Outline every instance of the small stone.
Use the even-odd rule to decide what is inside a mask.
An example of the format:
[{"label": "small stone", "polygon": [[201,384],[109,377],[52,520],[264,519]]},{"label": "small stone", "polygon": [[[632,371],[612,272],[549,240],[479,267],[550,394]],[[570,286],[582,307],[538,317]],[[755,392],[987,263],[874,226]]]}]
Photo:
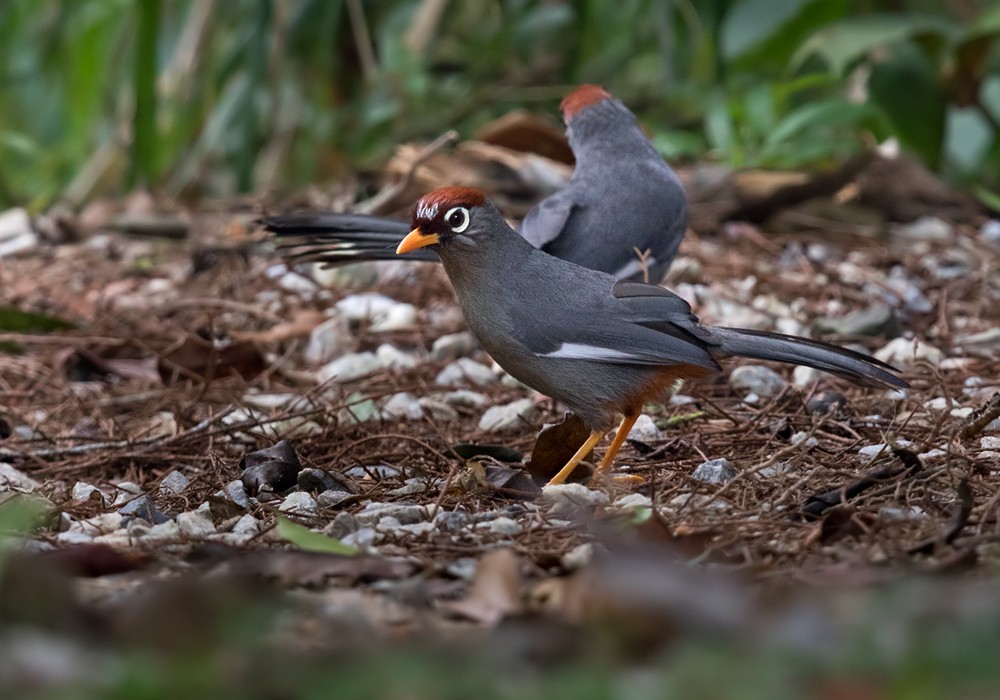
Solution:
[{"label": "small stone", "polygon": [[899,320],[895,312],[888,304],[878,303],[863,309],[852,312],[840,317],[825,317],[816,320],[813,325],[814,332],[818,334],[835,334],[845,336],[884,336],[888,338],[897,337],[901,332]]},{"label": "small stone", "polygon": [[446,511],[442,510],[434,515],[433,522],[438,529],[445,532],[455,532],[463,529],[469,525],[470,519],[467,513],[460,511]]},{"label": "small stone", "polygon": [[479,408],[488,402],[488,397],[481,393],[469,390],[455,390],[441,395],[442,400],[449,405],[454,406],[472,408]]},{"label": "small stone", "polygon": [[188,511],[177,514],[176,523],[181,534],[187,538],[198,539],[202,539],[216,533],[216,529],[210,517],[199,511]]},{"label": "small stone", "polygon": [[638,493],[632,493],[621,497],[614,501],[612,506],[615,510],[628,512],[648,508],[652,508],[652,501],[649,496]]},{"label": "small stone", "polygon": [[996,436],[981,437],[980,444],[981,449],[996,450],[1000,450],[1000,437]]},{"label": "small stone", "polygon": [[732,480],[736,475],[731,463],[725,458],[718,458],[701,463],[692,474],[692,478],[707,484],[720,485],[724,484]]},{"label": "small stone", "polygon": [[593,559],[594,550],[593,543],[587,542],[578,545],[563,556],[561,562],[563,568],[568,571],[574,571],[585,568]]},{"label": "small stone", "polygon": [[366,292],[346,296],[335,304],[336,311],[353,324],[357,324],[367,321],[376,321],[382,316],[386,314],[399,303],[386,295],[372,292]]},{"label": "small stone", "polygon": [[488,432],[499,432],[518,429],[526,426],[534,416],[535,406],[533,399],[529,398],[523,398],[510,403],[489,408],[482,416],[479,423],[479,429]]},{"label": "small stone", "polygon": [[134,496],[138,496],[143,494],[143,489],[138,483],[127,481],[123,481],[115,484],[116,490],[117,488],[121,495]]},{"label": "small stone", "polygon": [[392,516],[385,516],[380,518],[375,527],[376,531],[383,533],[389,533],[401,527],[402,525],[399,520]]},{"label": "small stone", "polygon": [[908,521],[915,521],[926,520],[928,516],[924,510],[918,506],[910,506],[902,507],[886,506],[879,509],[878,513],[880,517],[891,520]]},{"label": "small stone", "polygon": [[368,527],[362,527],[356,531],[346,535],[339,540],[345,545],[359,549],[369,549],[374,545],[380,535],[374,528]]},{"label": "small stone", "polygon": [[190,481],[186,476],[179,471],[173,470],[162,479],[159,486],[159,492],[166,494],[179,494],[189,485]]},{"label": "small stone", "polygon": [[930,241],[946,241],[950,239],[953,231],[952,225],[940,218],[933,216],[922,216],[914,221],[899,225],[893,229],[901,237],[913,240]]},{"label": "small stone", "polygon": [[146,539],[159,540],[175,540],[180,537],[181,531],[178,523],[173,520],[168,521],[154,525],[145,536]]},{"label": "small stone", "polygon": [[408,392],[400,392],[389,397],[383,406],[382,410],[383,416],[386,420],[400,419],[411,420],[418,420],[424,417],[424,411],[418,399],[412,394]]},{"label": "small stone", "polygon": [[430,397],[424,397],[419,400],[419,404],[425,413],[434,421],[443,422],[457,420],[459,416],[457,411],[451,406],[443,402]]},{"label": "small stone", "polygon": [[90,544],[97,535],[92,533],[78,530],[68,530],[63,532],[58,533],[55,538],[58,543],[66,545]]},{"label": "small stone", "polygon": [[423,478],[412,478],[405,481],[403,486],[388,491],[387,495],[395,497],[399,497],[413,495],[426,492],[428,489],[427,479]]},{"label": "small stone", "polygon": [[169,518],[157,509],[151,498],[147,495],[143,495],[133,499],[120,508],[118,512],[121,516],[140,518],[153,525],[164,522]]},{"label": "small stone", "polygon": [[410,504],[375,502],[371,502],[362,510],[355,515],[358,522],[365,526],[375,525],[384,517],[393,517],[402,524],[411,524],[424,521],[428,518],[428,510],[422,506]]},{"label": "small stone", "polygon": [[755,393],[759,396],[767,398],[779,393],[788,383],[783,377],[773,370],[767,367],[759,365],[744,365],[734,369],[730,376],[730,385],[735,389]]},{"label": "small stone", "polygon": [[373,352],[361,352],[346,354],[328,363],[320,368],[317,373],[318,380],[323,383],[331,381],[338,382],[348,382],[371,374],[383,368],[382,364]]},{"label": "small stone", "polygon": [[450,561],[445,568],[445,572],[452,577],[460,580],[471,581],[474,579],[477,568],[477,559],[470,557],[465,557]]},{"label": "small stone", "polygon": [[816,369],[802,365],[794,367],[792,378],[792,384],[797,387],[802,388],[810,386],[820,380],[823,374],[822,372]]},{"label": "small stone", "polygon": [[317,503],[315,499],[311,494],[306,492],[296,491],[287,495],[278,509],[281,512],[301,516],[315,516],[317,513]]},{"label": "small stone", "polygon": [[519,534],[523,531],[522,525],[512,518],[506,517],[500,517],[486,523],[488,529],[491,533],[503,536],[511,536]]},{"label": "small stone", "polygon": [[351,498],[352,494],[346,491],[334,489],[330,489],[320,493],[317,497],[317,501],[319,505],[325,508],[331,508],[339,505],[346,500]]},{"label": "small stone", "polygon": [[74,484],[71,494],[72,500],[79,503],[87,502],[92,500],[104,502],[104,495],[97,487],[85,482],[80,481]]},{"label": "small stone", "polygon": [[346,406],[337,412],[337,419],[339,423],[346,425],[354,425],[377,420],[381,418],[381,413],[375,401],[356,393],[349,395],[346,401]]},{"label": "small stone", "polygon": [[26,210],[22,208],[13,208],[0,213],[0,258],[14,255],[36,247],[39,243],[38,236],[32,227],[30,218]]},{"label": "small stone", "polygon": [[400,525],[393,531],[397,536],[402,535],[417,537],[422,537],[427,535],[435,530],[434,524],[430,522],[421,522],[412,524]]},{"label": "small stone", "polygon": [[794,469],[793,465],[788,462],[779,462],[759,469],[755,472],[760,478],[769,479],[779,477],[792,473]]},{"label": "small stone", "polygon": [[610,500],[606,492],[589,489],[580,483],[567,483],[569,484],[547,485],[542,488],[542,500],[551,505],[551,512],[556,515],[566,513],[571,513],[581,509],[607,505]]},{"label": "small stone", "polygon": [[721,511],[730,509],[729,503],[721,498],[715,498],[707,494],[681,493],[671,499],[667,504],[670,509],[675,510],[685,509],[686,510],[704,508]]},{"label": "small stone", "polygon": [[245,514],[238,520],[232,528],[231,532],[236,535],[252,537],[259,535],[262,529],[262,524],[257,518],[249,514]]},{"label": "small stone", "polygon": [[935,347],[917,339],[896,338],[874,353],[875,358],[896,366],[912,367],[918,363],[923,362],[933,365],[939,365],[944,358],[944,353]]},{"label": "small stone", "polygon": [[364,479],[369,478],[382,479],[398,477],[402,475],[401,470],[395,467],[387,465],[373,465],[369,466],[361,466],[353,467],[344,472],[346,476],[357,479]]},{"label": "small stone", "polygon": [[157,438],[170,437],[178,434],[180,430],[176,417],[173,412],[167,411],[160,411],[153,415],[150,420],[145,426],[143,431],[147,438]]},{"label": "small stone", "polygon": [[308,339],[304,353],[304,360],[312,365],[327,363],[351,348],[354,342],[346,318],[340,315],[336,315],[313,328]]},{"label": "small stone", "polygon": [[1000,249],[1000,220],[992,219],[986,222],[980,229],[979,235],[982,240],[988,244]]},{"label": "small stone", "polygon": [[859,449],[859,454],[862,456],[872,460],[881,455],[893,455],[893,446],[908,448],[916,446],[912,441],[904,439],[900,439],[895,441],[892,445],[885,443],[874,444],[863,447]]},{"label": "small stone", "polygon": [[340,488],[341,484],[328,473],[322,469],[314,468],[304,468],[299,473],[297,479],[297,485],[299,490],[307,492],[323,492]]},{"label": "small stone", "polygon": [[794,433],[790,439],[790,443],[793,445],[798,445],[803,444],[807,449],[811,449],[819,444],[817,438],[810,436],[806,431],[799,431]]},{"label": "small stone", "polygon": [[469,384],[477,386],[485,386],[498,382],[498,377],[490,368],[467,357],[463,357],[448,365],[437,374],[434,381],[436,385],[451,386],[459,386]]},{"label": "small stone", "polygon": [[105,513],[73,523],[68,530],[71,532],[81,532],[94,537],[112,532],[121,529],[123,518],[119,513],[115,512]]},{"label": "small stone", "polygon": [[336,539],[341,540],[347,535],[360,529],[361,525],[352,514],[345,512],[339,512],[335,518],[322,529],[322,533]]},{"label": "small stone", "polygon": [[940,459],[947,456],[948,452],[946,450],[938,448],[934,448],[928,451],[918,454],[918,457],[921,461],[926,462]]},{"label": "small stone", "polygon": [[668,401],[668,405],[675,406],[689,406],[697,403],[697,399],[691,396],[679,394],[675,394],[670,397]]},{"label": "small stone", "polygon": [[[311,299],[317,292],[319,288],[311,279],[296,271],[289,271],[285,265],[277,265],[268,269],[267,273],[269,277],[273,276],[276,281],[278,286],[283,290],[299,296],[305,299]],[[280,271],[282,273],[276,275],[272,274]]]},{"label": "small stone", "polygon": [[408,330],[415,327],[417,319],[417,314],[416,309],[413,305],[406,303],[396,303],[387,310],[372,322],[370,330],[374,332],[388,332],[402,330]]},{"label": "small stone", "polygon": [[32,492],[39,489],[40,483],[18,470],[8,463],[4,463],[0,462],[0,491],[13,490],[28,492]]},{"label": "small stone", "polygon": [[402,351],[390,344],[384,343],[377,348],[375,354],[382,367],[387,369],[398,370],[407,369],[415,367],[420,363],[420,359],[413,354]]},{"label": "small stone", "polygon": [[812,415],[825,415],[831,412],[838,412],[847,406],[848,401],[845,395],[837,391],[830,390],[818,392],[811,397],[806,404],[806,411]]},{"label": "small stone", "polygon": [[658,428],[652,418],[646,414],[641,414],[636,421],[629,433],[626,439],[647,443],[657,442],[662,439],[663,435],[662,431]]},{"label": "small stone", "polygon": [[242,509],[247,510],[252,506],[244,484],[242,480],[233,480],[226,485],[225,490],[226,496],[236,505]]},{"label": "small stone", "polygon": [[920,285],[908,276],[907,270],[900,266],[896,266],[891,271],[885,282],[884,288],[870,283],[863,286],[864,291],[875,296],[880,294],[886,298],[888,302],[896,305],[900,304],[908,311],[915,313],[929,313],[933,308],[933,304],[923,291]]},{"label": "small stone", "polygon": [[473,335],[467,331],[440,336],[433,342],[431,350],[431,358],[438,361],[451,360],[466,356],[477,347],[477,343]]}]

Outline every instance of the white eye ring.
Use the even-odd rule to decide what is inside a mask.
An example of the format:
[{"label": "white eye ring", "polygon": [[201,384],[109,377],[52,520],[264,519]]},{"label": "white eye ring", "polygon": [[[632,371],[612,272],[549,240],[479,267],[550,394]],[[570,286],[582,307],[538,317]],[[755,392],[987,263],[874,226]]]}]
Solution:
[{"label": "white eye ring", "polygon": [[[470,223],[470,217],[469,210],[464,207],[454,207],[446,212],[444,219],[454,233],[462,233],[467,229]],[[460,223],[453,223],[453,216],[458,213],[461,219]]]}]

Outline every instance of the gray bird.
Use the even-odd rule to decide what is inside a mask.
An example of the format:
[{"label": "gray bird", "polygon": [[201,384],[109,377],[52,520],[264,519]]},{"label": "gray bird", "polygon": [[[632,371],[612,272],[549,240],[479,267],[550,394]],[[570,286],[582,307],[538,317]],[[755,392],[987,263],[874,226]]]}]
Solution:
[{"label": "gray bird", "polygon": [[[660,280],[676,254],[686,228],[686,201],[679,179],[643,133],[630,110],[599,85],[582,85],[565,97],[560,106],[576,161],[575,171],[565,187],[538,203],[521,222],[520,233],[532,245],[559,258],[624,279]],[[396,245],[409,230],[407,222],[365,215],[340,214],[292,215],[262,218],[263,226],[280,237],[297,237],[288,247],[295,249],[295,257],[331,263],[393,258]],[[422,250],[406,255],[407,259],[437,261],[434,251]]]},{"label": "gray bird", "polygon": [[606,472],[645,404],[681,379],[698,378],[720,371],[718,359],[735,356],[806,365],[870,386],[905,387],[907,383],[890,372],[895,368],[859,353],[806,339],[768,332],[701,325],[685,300],[660,286],[626,281],[555,257],[536,248],[509,227],[495,206],[479,190],[447,186],[423,196],[413,208],[412,229],[396,249],[401,254],[430,247],[436,250],[453,285],[468,326],[484,348],[502,368],[524,384],[565,404],[583,420],[592,434],[549,484],[562,483],[607,431],[618,414],[624,416],[613,440],[596,473]]}]

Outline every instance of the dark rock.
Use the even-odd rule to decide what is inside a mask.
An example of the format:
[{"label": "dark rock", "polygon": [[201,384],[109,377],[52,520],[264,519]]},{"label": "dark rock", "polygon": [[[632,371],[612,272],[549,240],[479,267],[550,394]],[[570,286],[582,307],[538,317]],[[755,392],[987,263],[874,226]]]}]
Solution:
[{"label": "dark rock", "polygon": [[807,401],[806,408],[810,414],[819,415],[825,415],[831,411],[838,412],[847,406],[848,401],[845,395],[836,391],[822,391],[815,394]]},{"label": "dark rock", "polygon": [[275,492],[284,491],[296,485],[299,469],[297,465],[282,461],[269,461],[246,468],[241,479],[248,493],[256,495],[263,489]]},{"label": "dark rock", "polygon": [[127,503],[119,509],[118,513],[124,518],[140,518],[152,524],[159,524],[171,520],[167,516],[157,509],[152,500],[148,495],[141,495]]},{"label": "dark rock", "polygon": [[305,468],[300,471],[297,476],[297,480],[298,488],[303,491],[312,491],[320,493],[331,490],[342,490],[342,484],[325,471],[317,468]]},{"label": "dark rock", "polygon": [[852,312],[840,317],[828,317],[817,319],[813,325],[813,329],[816,334],[835,334],[847,336],[883,336],[890,339],[900,336],[901,331],[900,322],[894,310],[886,304],[875,304],[864,309]]}]

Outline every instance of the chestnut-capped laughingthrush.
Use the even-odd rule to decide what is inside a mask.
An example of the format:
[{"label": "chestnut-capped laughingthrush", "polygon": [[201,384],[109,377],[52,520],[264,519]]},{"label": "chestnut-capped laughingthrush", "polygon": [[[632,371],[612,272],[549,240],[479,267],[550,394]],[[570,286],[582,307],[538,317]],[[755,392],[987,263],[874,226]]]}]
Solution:
[{"label": "chestnut-capped laughingthrush", "polygon": [[[565,97],[560,106],[577,164],[572,176],[562,189],[538,203],[526,216],[518,231],[534,246],[563,259],[625,279],[659,280],[676,254],[686,227],[686,207],[683,189],[675,174],[643,133],[627,106],[597,85],[582,85]],[[280,237],[294,237],[295,256],[334,264],[394,257],[397,244],[409,230],[408,222],[365,215],[339,214],[289,215],[262,218],[262,225]],[[407,258],[434,261],[438,257],[428,249],[409,254]]]},{"label": "chestnut-capped laughingthrush", "polygon": [[[413,208],[412,230],[398,245],[399,254],[432,247],[437,252],[452,283],[467,324],[484,349],[507,372],[526,385],[565,404],[584,421],[592,434],[549,484],[562,483],[613,424],[616,415],[624,416],[597,472],[605,473],[645,404],[681,379],[697,378],[719,371],[718,359],[735,356],[800,364],[829,372],[867,386],[904,387],[908,384],[890,372],[891,366],[856,352],[806,339],[761,331],[702,326],[684,299],[657,285],[617,280],[613,275],[589,269],[539,250],[509,227],[496,207],[479,190],[447,186],[423,196]],[[634,219],[623,211],[622,227]]]}]

